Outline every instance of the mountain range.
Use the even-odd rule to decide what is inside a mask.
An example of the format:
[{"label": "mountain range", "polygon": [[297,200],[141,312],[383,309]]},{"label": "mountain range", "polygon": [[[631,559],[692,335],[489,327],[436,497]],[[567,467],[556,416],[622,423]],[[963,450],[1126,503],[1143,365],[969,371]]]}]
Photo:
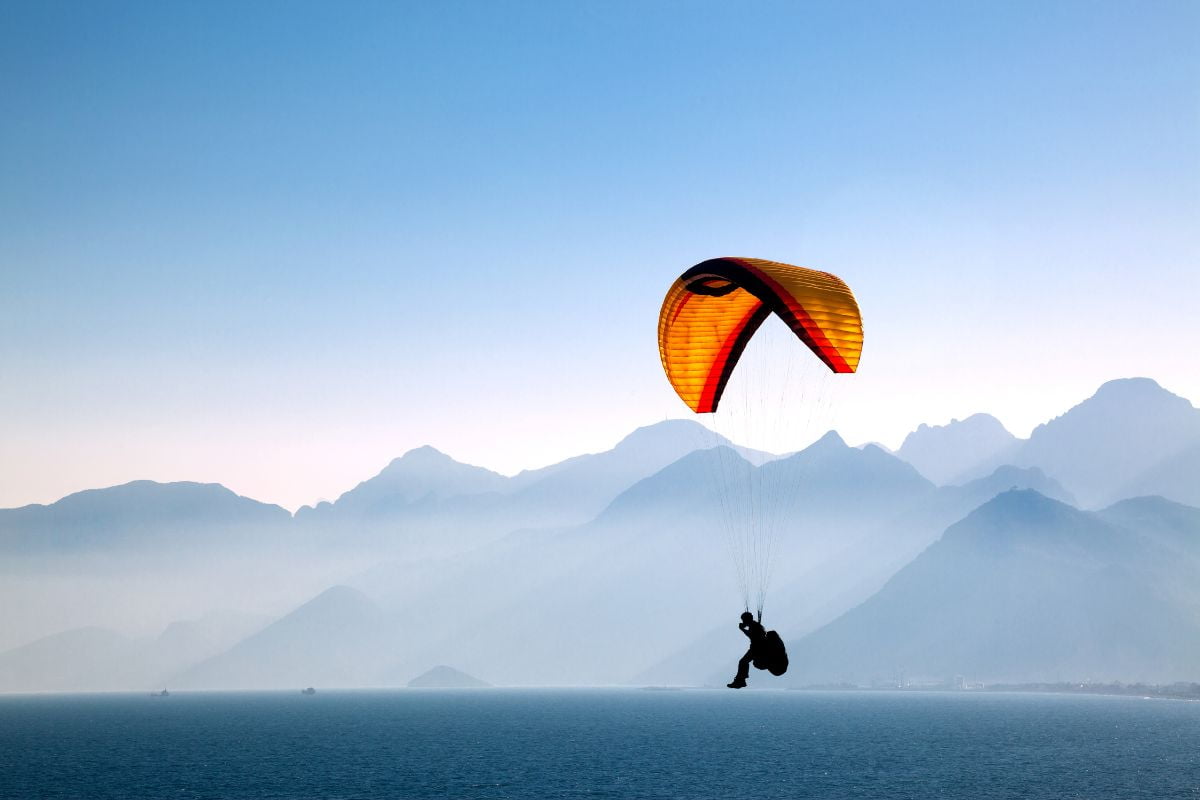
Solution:
[{"label": "mountain range", "polygon": [[1162,683],[1194,679],[1200,662],[1200,511],[1157,498],[1135,498],[1098,512],[1084,512],[1029,490],[1012,490],[996,496],[947,529],[943,537],[892,577],[877,594],[820,630],[802,639],[793,650],[788,685],[831,683],[893,683],[902,679],[933,681],[964,675],[971,681],[1048,682],[1074,680]]},{"label": "mountain range", "polygon": [[1158,494],[1183,503],[1196,503],[1200,494],[1200,409],[1147,378],[1113,380],[1102,385],[1092,396],[1052,420],[1036,427],[1027,440],[1013,438],[994,418],[980,414],[939,427],[923,426],[908,436],[897,454],[909,460],[932,481],[956,483],[989,474],[1003,464],[1039,468],[1062,483],[1086,508],[1098,508],[1136,494]]},{"label": "mountain range", "polygon": [[[890,682],[900,675],[940,680],[957,674],[984,681],[1081,679],[1170,680],[1196,677],[1200,522],[1200,410],[1145,378],[1111,382],[1022,441],[986,414],[915,430],[894,454],[874,445],[850,447],[833,431],[799,453],[780,458],[738,447],[691,421],[674,420],[636,430],[611,449],[509,477],[456,461],[428,446],[408,452],[333,502],[289,513],[210,484],[140,482],[74,494],[50,505],[0,510],[0,600],[17,609],[0,632],[0,691],[77,688],[243,688],[404,685],[434,664],[451,664],[502,685],[701,684],[721,681],[745,642],[734,627],[739,593],[723,540],[749,512],[766,514],[776,547],[767,613],[793,648],[793,669],[777,685]],[[252,625],[169,626],[174,619],[200,619],[232,603]]]}]

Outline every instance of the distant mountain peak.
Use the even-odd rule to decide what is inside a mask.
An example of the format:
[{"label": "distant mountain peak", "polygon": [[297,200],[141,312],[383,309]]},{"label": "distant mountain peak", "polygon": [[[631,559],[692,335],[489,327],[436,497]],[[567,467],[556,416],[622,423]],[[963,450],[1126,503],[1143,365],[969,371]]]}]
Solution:
[{"label": "distant mountain peak", "polygon": [[413,470],[424,471],[436,470],[441,473],[454,472],[462,474],[473,473],[479,475],[485,474],[502,477],[486,468],[462,462],[428,444],[408,451],[401,456],[392,460],[376,477],[383,477],[398,473],[410,474]]},{"label": "distant mountain peak", "polygon": [[362,482],[341,496],[325,513],[353,509],[355,513],[390,513],[423,499],[444,499],[460,495],[479,494],[501,490],[508,479],[485,468],[463,463],[429,445],[408,450],[404,455],[394,459],[374,477]]},{"label": "distant mountain peak", "polygon": [[954,427],[958,427],[980,429],[1003,430],[1007,432],[1000,420],[988,413],[978,412],[961,419],[953,418],[946,425],[934,425],[922,424],[918,426],[918,431],[930,431],[943,430]]},{"label": "distant mountain peak", "polygon": [[846,451],[853,450],[864,453],[870,446],[869,445],[861,449],[849,447],[839,433],[831,429],[811,444],[789,457],[804,460],[834,456],[842,454]]},{"label": "distant mountain peak", "polygon": [[835,430],[829,430],[816,441],[812,446],[817,447],[837,448],[842,449],[849,447],[840,434]]},{"label": "distant mountain peak", "polygon": [[1031,488],[1013,488],[999,493],[984,505],[999,508],[1011,507],[1056,506],[1065,506],[1066,504],[1054,500]]},{"label": "distant mountain peak", "polygon": [[1102,385],[1094,394],[1053,419],[1035,428],[1014,464],[1040,466],[1064,484],[1085,506],[1092,507],[1108,503],[1140,474],[1189,447],[1200,445],[1200,413],[1187,399],[1174,394],[1149,378],[1130,378],[1110,381]]},{"label": "distant mountain peak", "polygon": [[1133,509],[1142,510],[1152,510],[1158,512],[1183,510],[1193,512],[1199,509],[1158,495],[1149,495],[1126,498],[1116,502],[1104,509],[1103,512],[1124,511]]},{"label": "distant mountain peak", "polygon": [[[0,531],[23,530],[28,534],[23,540],[9,537],[9,545],[36,548],[83,547],[113,548],[118,546],[147,545],[156,538],[155,532],[173,531],[164,541],[179,543],[194,537],[178,535],[184,527],[207,526],[212,530],[243,524],[282,524],[291,518],[286,510],[241,496],[221,484],[183,481],[164,483],[147,480],[138,480],[116,486],[73,493],[49,505],[32,505],[14,509],[0,509]],[[93,532],[87,536],[78,535],[83,528]]]},{"label": "distant mountain peak", "polygon": [[1050,498],[1032,488],[1014,488],[999,493],[970,513],[964,521],[978,519],[1008,523],[1018,522],[1028,525],[1034,523],[1050,523],[1061,518],[1065,515],[1080,516],[1085,513],[1065,503]]},{"label": "distant mountain peak", "polygon": [[614,449],[622,449],[634,446],[641,447],[653,442],[668,441],[675,441],[684,436],[694,448],[701,448],[714,441],[726,442],[724,438],[695,421],[684,419],[669,419],[639,427],[624,437],[615,445]]},{"label": "distant mountain peak", "polygon": [[[837,431],[831,430],[803,449],[770,463],[779,466],[785,465],[814,467],[840,465],[847,468],[883,468],[889,471],[896,467],[917,477],[917,471],[901,459],[882,448],[869,444],[859,447],[850,447]],[[922,477],[921,482],[928,483]]]},{"label": "distant mountain peak", "polygon": [[1188,399],[1178,395],[1163,387],[1155,380],[1143,376],[1111,380],[1101,385],[1091,397],[1075,406],[1064,414],[1047,423],[1038,426],[1039,430],[1081,409],[1096,407],[1105,409],[1126,410],[1131,403],[1139,409],[1156,408],[1181,413],[1196,409]]},{"label": "distant mountain peak", "polygon": [[420,464],[457,462],[450,456],[430,445],[424,445],[407,451],[401,456],[394,459],[389,463],[388,467],[401,464],[410,465],[416,465]]},{"label": "distant mountain peak", "polygon": [[221,484],[190,481],[179,481],[161,482],[145,479],[140,479],[109,487],[85,490],[68,495],[51,505],[67,505],[102,497],[142,500],[151,496],[236,498],[240,496]]},{"label": "distant mountain peak", "polygon": [[988,472],[995,462],[1018,441],[996,418],[988,414],[976,413],[961,420],[955,419],[944,425],[922,424],[907,436],[896,454],[934,482],[943,485],[960,481],[965,474]]},{"label": "distant mountain peak", "polygon": [[486,688],[492,685],[453,667],[439,664],[409,681],[407,685],[411,688]]},{"label": "distant mountain peak", "polygon": [[1156,381],[1147,377],[1130,377],[1110,380],[1102,384],[1093,395],[1095,397],[1118,394],[1125,395],[1135,393],[1141,394],[1152,393],[1160,393],[1173,394],[1166,390]]},{"label": "distant mountain peak", "polygon": [[[1053,419],[1036,427],[1031,438],[1035,438],[1039,433],[1068,421],[1101,413],[1118,413],[1128,411],[1145,411],[1151,407],[1178,411],[1195,410],[1190,401],[1169,391],[1152,379],[1143,377],[1113,379],[1103,384],[1089,397]],[[1130,408],[1130,404],[1135,404],[1136,408]]]}]

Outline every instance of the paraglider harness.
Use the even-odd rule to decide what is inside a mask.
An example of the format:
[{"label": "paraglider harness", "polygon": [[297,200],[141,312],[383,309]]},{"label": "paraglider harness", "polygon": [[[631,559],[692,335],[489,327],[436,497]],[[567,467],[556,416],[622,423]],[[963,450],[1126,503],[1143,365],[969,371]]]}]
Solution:
[{"label": "paraglider harness", "polygon": [[[788,666],[788,658],[785,646],[781,638],[775,630],[765,631],[761,638],[756,638],[750,635],[750,624],[744,623],[739,626],[750,639],[751,645],[752,666],[760,670],[765,670],[776,676],[781,676],[786,673]],[[759,628],[762,629],[760,610],[755,621]]]}]

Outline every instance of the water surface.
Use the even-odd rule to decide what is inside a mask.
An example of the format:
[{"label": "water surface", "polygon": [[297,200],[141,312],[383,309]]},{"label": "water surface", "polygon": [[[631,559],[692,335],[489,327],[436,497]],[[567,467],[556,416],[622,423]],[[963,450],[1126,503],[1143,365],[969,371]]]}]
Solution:
[{"label": "water surface", "polygon": [[0,696],[0,798],[547,798],[1088,798],[1200,798],[1200,703],[1121,697],[948,693],[657,691],[632,690],[421,690],[297,693],[184,693],[164,698],[129,695]]}]

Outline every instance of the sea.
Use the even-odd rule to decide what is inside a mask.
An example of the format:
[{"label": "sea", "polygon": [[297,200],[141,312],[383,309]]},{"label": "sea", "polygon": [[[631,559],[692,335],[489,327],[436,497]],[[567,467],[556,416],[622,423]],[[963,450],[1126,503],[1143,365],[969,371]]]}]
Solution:
[{"label": "sea", "polygon": [[312,799],[423,798],[924,798],[1154,798],[1200,798],[1200,702],[1129,697],[973,692],[860,692],[602,689],[531,689],[409,690],[234,693],[35,695],[0,697],[0,798],[265,798]]}]

